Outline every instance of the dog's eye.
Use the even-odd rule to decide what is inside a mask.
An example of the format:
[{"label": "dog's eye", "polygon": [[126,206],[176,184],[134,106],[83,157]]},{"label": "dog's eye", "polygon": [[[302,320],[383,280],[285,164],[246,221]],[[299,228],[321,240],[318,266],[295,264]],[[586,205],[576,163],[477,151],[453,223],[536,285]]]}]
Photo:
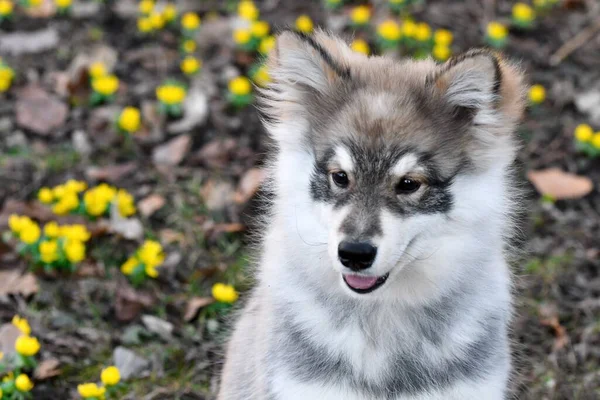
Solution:
[{"label": "dog's eye", "polygon": [[335,184],[339,187],[341,188],[345,188],[347,187],[349,183],[349,179],[347,174],[343,171],[336,171],[331,174],[332,179]]},{"label": "dog's eye", "polygon": [[396,186],[396,194],[401,195],[406,194],[410,194],[416,192],[420,188],[421,184],[420,182],[411,178],[407,177],[403,177]]}]

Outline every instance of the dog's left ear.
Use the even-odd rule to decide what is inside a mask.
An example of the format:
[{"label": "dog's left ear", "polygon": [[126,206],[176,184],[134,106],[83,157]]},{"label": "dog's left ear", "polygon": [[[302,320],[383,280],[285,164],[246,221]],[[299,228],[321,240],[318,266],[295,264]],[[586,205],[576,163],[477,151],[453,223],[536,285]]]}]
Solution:
[{"label": "dog's left ear", "polygon": [[494,116],[499,116],[504,120],[516,122],[521,116],[524,110],[524,89],[522,73],[514,66],[506,62],[498,55],[486,50],[474,50],[453,58],[444,64],[428,78],[428,82],[433,88],[454,111],[458,115],[473,117],[475,123],[481,124],[492,123],[497,120]]}]

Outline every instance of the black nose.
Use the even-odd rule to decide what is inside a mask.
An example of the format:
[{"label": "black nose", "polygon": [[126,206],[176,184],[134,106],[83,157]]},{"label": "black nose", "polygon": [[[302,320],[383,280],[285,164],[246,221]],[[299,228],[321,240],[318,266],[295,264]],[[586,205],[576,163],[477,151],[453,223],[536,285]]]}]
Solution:
[{"label": "black nose", "polygon": [[359,271],[370,268],[376,256],[377,248],[368,243],[362,242],[354,242],[342,241],[338,247],[338,256],[342,264],[354,271]]}]

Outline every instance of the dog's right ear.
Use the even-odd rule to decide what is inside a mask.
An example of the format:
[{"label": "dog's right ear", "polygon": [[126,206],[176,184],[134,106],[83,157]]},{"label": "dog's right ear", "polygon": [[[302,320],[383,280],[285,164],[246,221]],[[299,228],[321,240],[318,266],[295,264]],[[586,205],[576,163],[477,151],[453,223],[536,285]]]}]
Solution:
[{"label": "dog's right ear", "polygon": [[342,57],[333,57],[341,52],[339,46],[348,47],[343,43],[334,41],[321,31],[312,36],[286,30],[277,37],[275,47],[269,56],[268,65],[270,74],[278,90],[286,92],[293,97],[309,92],[324,94],[332,85],[336,85],[340,79],[348,79],[350,74],[349,69]]}]

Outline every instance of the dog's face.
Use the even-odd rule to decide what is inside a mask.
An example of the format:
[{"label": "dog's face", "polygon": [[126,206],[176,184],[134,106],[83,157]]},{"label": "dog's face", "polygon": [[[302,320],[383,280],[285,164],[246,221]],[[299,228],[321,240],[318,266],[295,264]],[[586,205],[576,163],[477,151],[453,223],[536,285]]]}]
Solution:
[{"label": "dog's face", "polygon": [[437,285],[445,279],[460,279],[460,253],[485,250],[489,240],[501,240],[507,213],[506,176],[515,152],[512,130],[522,110],[521,78],[516,70],[488,52],[472,52],[439,66],[431,61],[407,61],[402,63],[379,57],[368,57],[353,53],[343,42],[321,33],[311,38],[287,32],[281,35],[270,65],[274,83],[265,94],[266,113],[275,121],[268,127],[278,144],[279,158],[274,166],[275,188],[280,200],[280,214],[285,216],[292,236],[298,235],[298,257],[305,260],[308,278],[325,285],[334,283],[352,297],[375,298],[390,295],[397,297],[416,296],[420,286]]}]

